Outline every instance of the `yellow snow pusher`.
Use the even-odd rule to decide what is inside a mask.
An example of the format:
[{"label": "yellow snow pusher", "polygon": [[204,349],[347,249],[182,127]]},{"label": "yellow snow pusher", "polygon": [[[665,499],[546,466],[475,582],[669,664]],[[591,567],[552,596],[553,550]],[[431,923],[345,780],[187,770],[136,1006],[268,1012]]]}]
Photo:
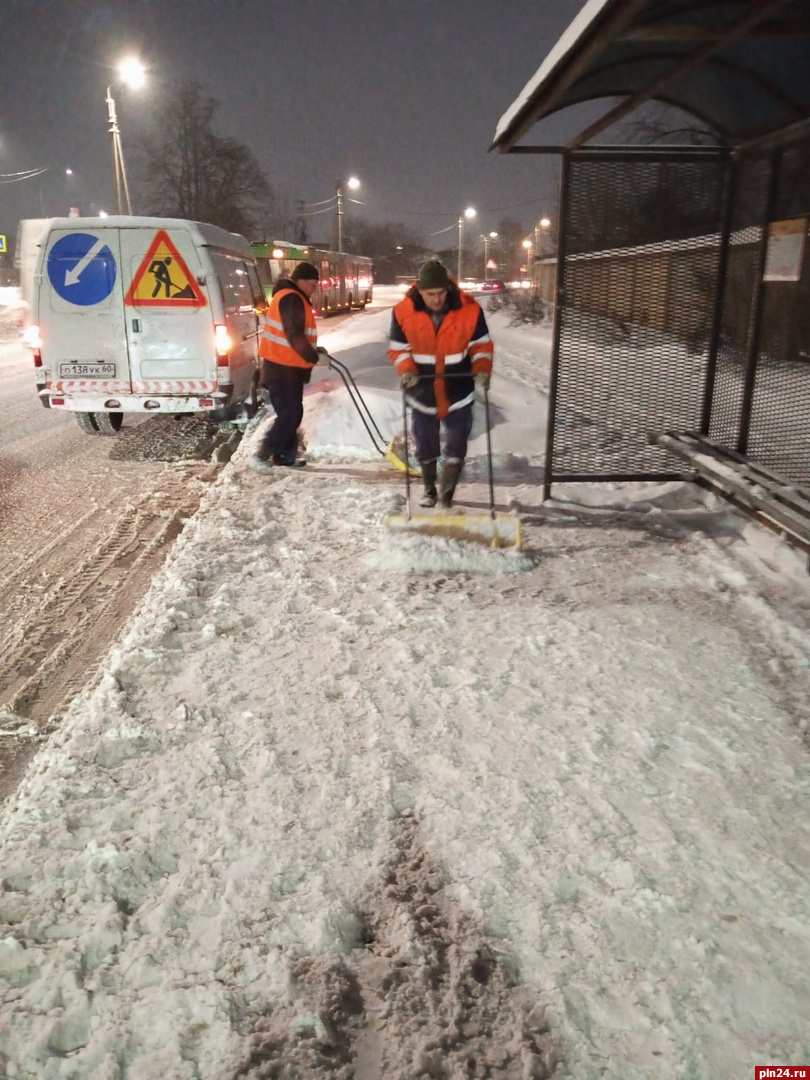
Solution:
[{"label": "yellow snow pusher", "polygon": [[[401,436],[396,434],[386,446],[385,439],[360,392],[350,371],[343,363],[330,354],[330,366],[338,373],[375,449],[398,470],[405,472],[408,468],[405,462]],[[419,476],[420,472],[415,468],[410,468],[410,475]]]},{"label": "yellow snow pusher", "polygon": [[386,529],[393,533],[414,534],[441,537],[487,545],[492,548],[521,548],[521,523],[516,514],[495,511],[493,472],[488,391],[484,389],[483,396],[486,436],[486,448],[489,494],[489,511],[473,513],[459,508],[451,510],[412,512],[411,486],[410,477],[416,472],[409,465],[407,399],[403,391],[403,434],[402,439],[404,468],[406,479],[406,510],[404,514],[393,514],[386,517],[384,523]]}]

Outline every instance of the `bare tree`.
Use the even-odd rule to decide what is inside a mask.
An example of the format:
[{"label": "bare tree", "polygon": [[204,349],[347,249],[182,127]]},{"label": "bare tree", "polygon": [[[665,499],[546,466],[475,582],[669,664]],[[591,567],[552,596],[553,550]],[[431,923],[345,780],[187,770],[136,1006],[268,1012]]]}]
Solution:
[{"label": "bare tree", "polygon": [[427,254],[418,234],[402,223],[372,224],[358,219],[353,223],[352,234],[348,239],[347,250],[369,256],[374,260],[376,280],[381,283],[393,283],[399,275],[415,275]]},{"label": "bare tree", "polygon": [[271,230],[276,209],[273,191],[251,151],[237,140],[215,134],[212,124],[219,102],[205,94],[197,81],[189,81],[173,87],[172,95],[158,121],[158,135],[144,140],[141,157],[143,203],[150,213],[207,222],[254,239],[257,234]]}]

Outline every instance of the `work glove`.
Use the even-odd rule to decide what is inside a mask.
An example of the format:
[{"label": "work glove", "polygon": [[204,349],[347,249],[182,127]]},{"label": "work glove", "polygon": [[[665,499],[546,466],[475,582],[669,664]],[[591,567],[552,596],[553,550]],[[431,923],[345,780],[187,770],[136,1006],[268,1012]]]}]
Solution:
[{"label": "work glove", "polygon": [[324,366],[330,369],[331,365],[331,357],[327,350],[322,346],[318,346],[316,350],[318,354],[317,366]]},{"label": "work glove", "polygon": [[485,391],[489,389],[491,378],[491,372],[482,371],[475,374],[474,377],[475,386],[482,391]]},{"label": "work glove", "polygon": [[416,386],[419,380],[419,377],[417,373],[412,371],[406,371],[400,378],[400,385],[403,390],[407,390]]}]

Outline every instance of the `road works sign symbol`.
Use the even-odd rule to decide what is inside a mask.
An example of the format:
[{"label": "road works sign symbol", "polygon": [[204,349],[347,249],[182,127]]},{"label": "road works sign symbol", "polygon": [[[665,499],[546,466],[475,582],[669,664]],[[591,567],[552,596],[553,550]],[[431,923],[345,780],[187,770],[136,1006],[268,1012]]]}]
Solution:
[{"label": "road works sign symbol", "polygon": [[48,255],[47,272],[53,288],[65,301],[80,306],[92,306],[105,300],[113,290],[117,274],[115,258],[110,248],[104,240],[92,234],[76,232],[63,235],[54,243]]},{"label": "road works sign symbol", "polygon": [[125,298],[125,305],[141,307],[151,306],[174,307],[204,307],[207,302],[191,272],[165,230],[160,230],[156,234],[132,281]]}]

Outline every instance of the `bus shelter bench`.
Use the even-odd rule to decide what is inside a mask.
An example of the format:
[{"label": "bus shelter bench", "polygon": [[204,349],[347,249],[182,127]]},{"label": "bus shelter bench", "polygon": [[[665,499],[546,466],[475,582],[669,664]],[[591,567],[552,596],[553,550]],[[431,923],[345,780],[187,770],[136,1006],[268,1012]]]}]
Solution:
[{"label": "bus shelter bench", "polygon": [[662,432],[651,435],[652,442],[688,463],[693,474],[705,482],[748,510],[764,517],[767,524],[778,527],[805,550],[810,551],[810,487],[794,484],[772,471],[754,463],[744,456],[702,435],[692,432]]}]

